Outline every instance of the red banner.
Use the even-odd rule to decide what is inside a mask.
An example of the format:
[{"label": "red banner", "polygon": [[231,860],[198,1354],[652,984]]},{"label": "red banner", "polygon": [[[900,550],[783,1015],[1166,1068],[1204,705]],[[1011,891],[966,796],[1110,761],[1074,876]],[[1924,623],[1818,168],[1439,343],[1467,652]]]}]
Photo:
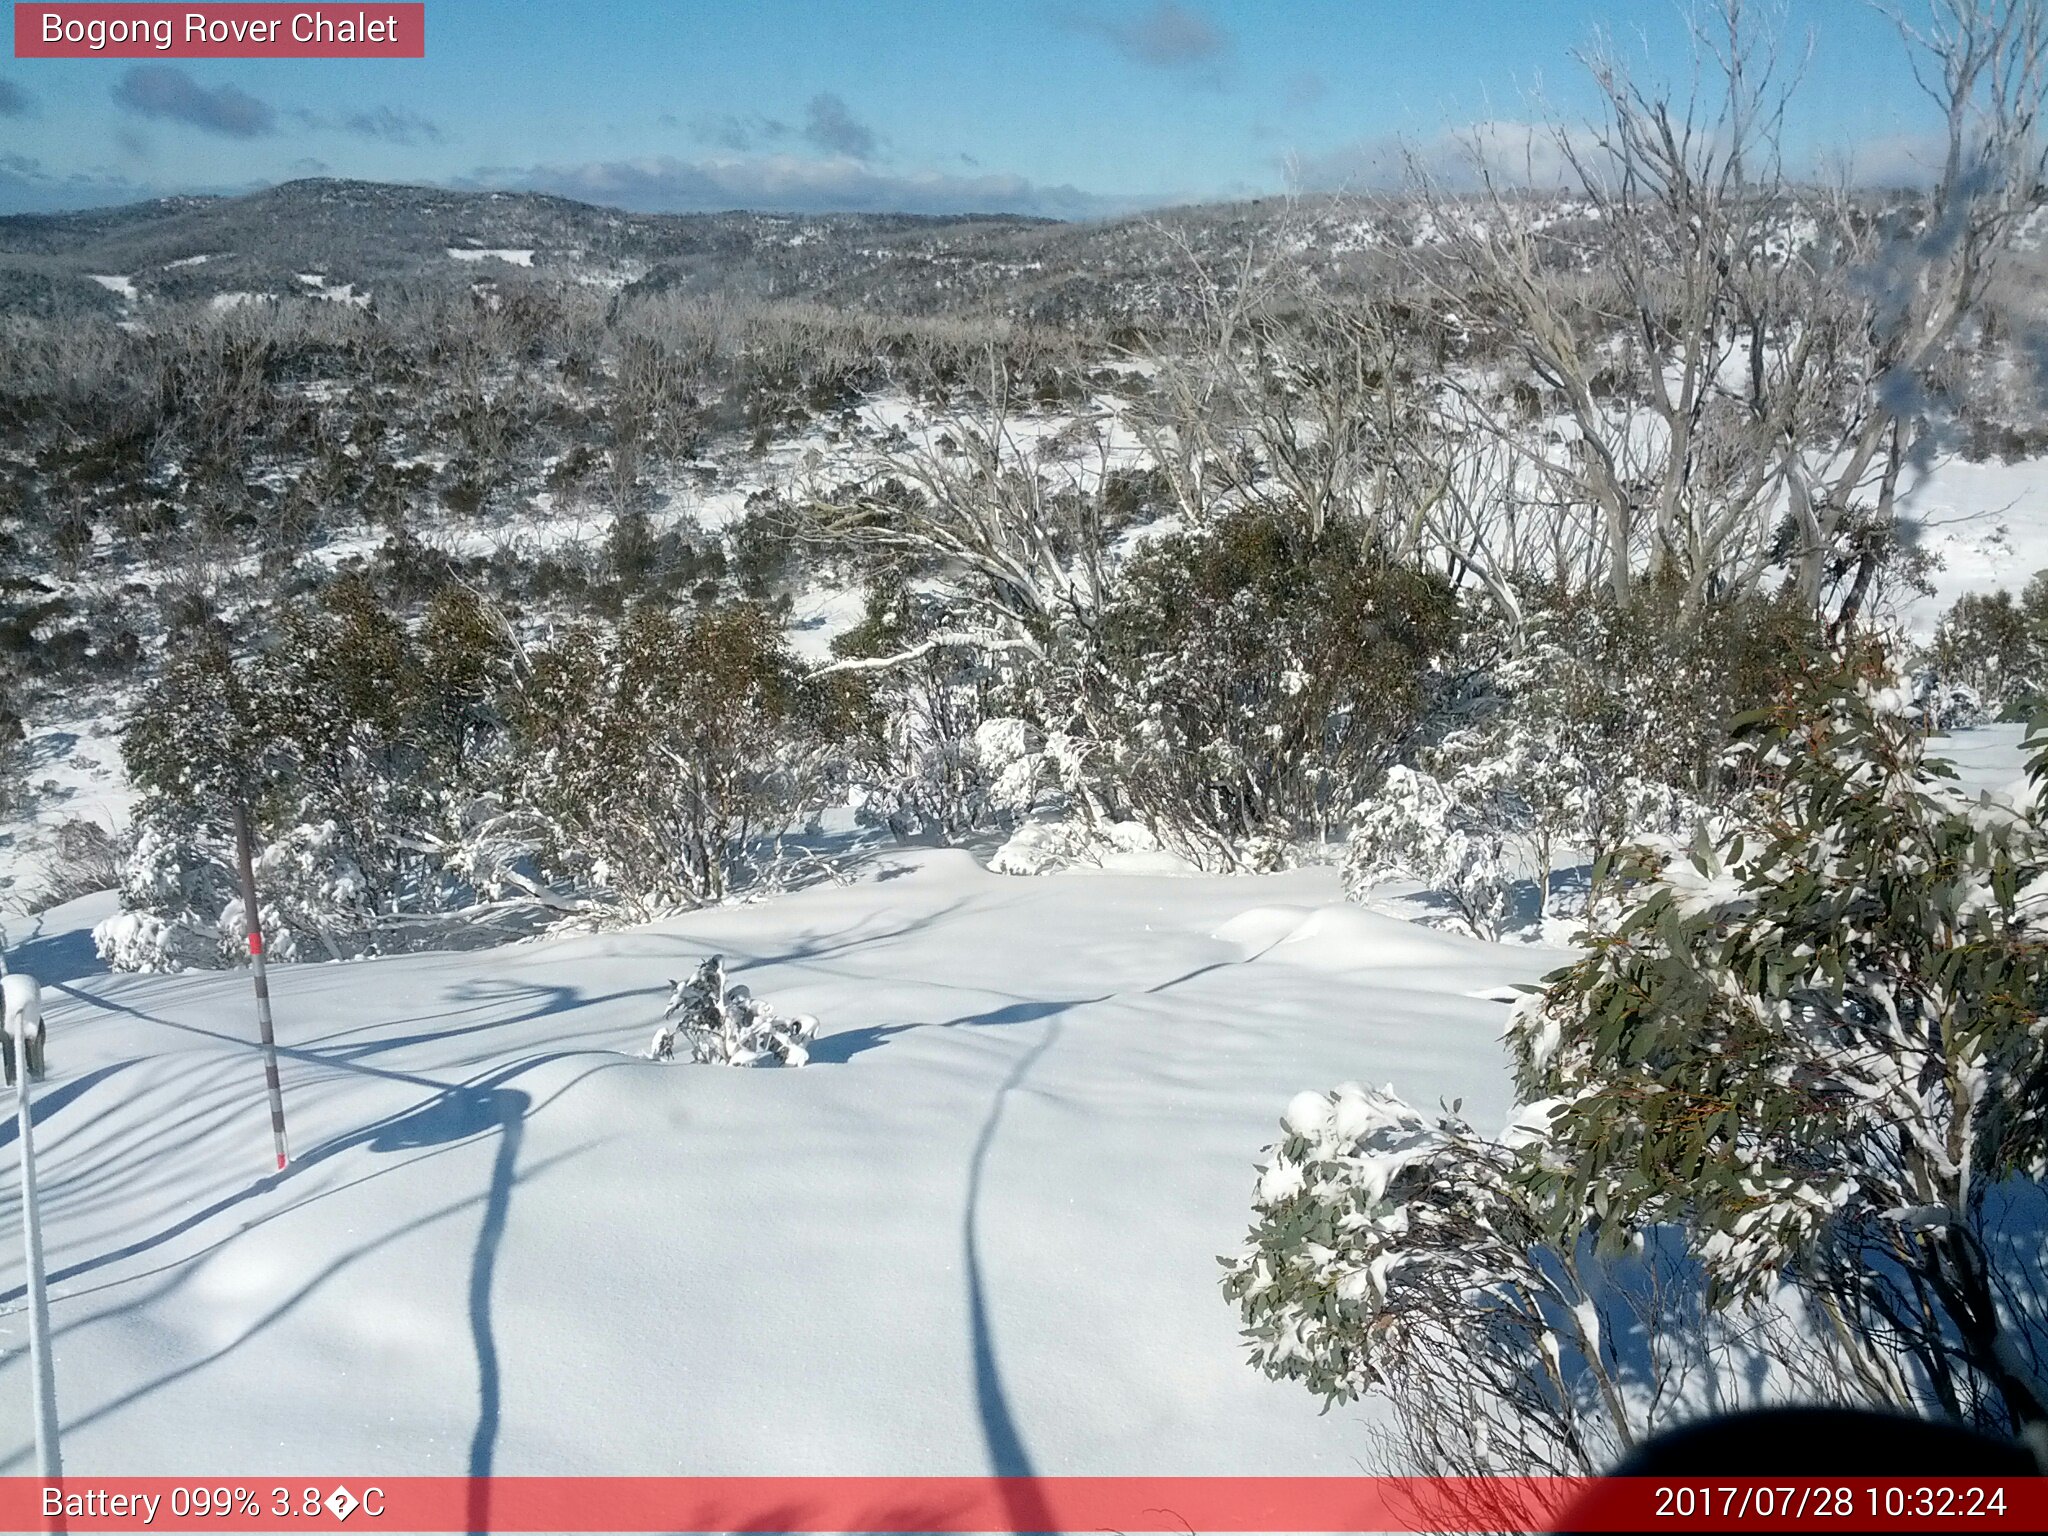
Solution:
[{"label": "red banner", "polygon": [[2048,1478],[1650,1478],[1595,1481],[1565,1479],[984,1477],[493,1478],[267,1477],[212,1479],[70,1477],[53,1482],[0,1477],[0,1528],[9,1531],[735,1532],[1173,1532],[1443,1532],[1478,1529],[1605,1531],[2048,1531]]},{"label": "red banner", "polygon": [[185,5],[153,3],[15,3],[14,38],[16,58],[424,58],[425,49],[424,3],[379,3],[352,4],[205,3]]}]

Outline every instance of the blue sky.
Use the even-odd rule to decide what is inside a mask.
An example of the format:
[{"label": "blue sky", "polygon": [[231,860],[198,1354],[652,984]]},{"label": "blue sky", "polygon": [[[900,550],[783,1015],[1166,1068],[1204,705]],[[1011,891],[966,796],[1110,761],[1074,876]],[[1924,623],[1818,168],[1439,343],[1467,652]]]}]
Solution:
[{"label": "blue sky", "polygon": [[[96,205],[173,192],[238,190],[307,175],[547,189],[638,209],[765,208],[1015,211],[1073,217],[1157,204],[1386,181],[1398,142],[1432,149],[1450,129],[1480,122],[1506,142],[1546,104],[1568,118],[1590,109],[1583,71],[1571,55],[1602,32],[1655,78],[1686,76],[1687,0],[630,0],[429,0],[424,61],[0,60],[0,212]],[[1787,137],[1795,161],[1847,149],[1867,176],[1896,178],[1932,122],[1888,24],[1861,0],[1786,0],[1771,9],[1787,62],[1804,66]]]}]

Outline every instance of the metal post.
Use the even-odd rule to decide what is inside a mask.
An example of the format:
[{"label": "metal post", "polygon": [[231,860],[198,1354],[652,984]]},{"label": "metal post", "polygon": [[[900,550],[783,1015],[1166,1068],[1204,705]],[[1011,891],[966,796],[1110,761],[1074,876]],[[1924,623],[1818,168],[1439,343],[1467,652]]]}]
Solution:
[{"label": "metal post", "polygon": [[31,1087],[32,1075],[27,1068],[29,1029],[28,1009],[21,1009],[12,1021],[16,1064],[17,1113],[27,1299],[29,1304],[30,1363],[36,1397],[35,1444],[39,1477],[47,1482],[62,1476],[53,1358],[50,1347],[50,1328],[32,1143]]},{"label": "metal post", "polygon": [[245,926],[252,969],[278,1171],[282,1172],[288,1164],[288,1151],[260,917],[253,871],[252,839],[246,805],[237,800],[233,808]]}]

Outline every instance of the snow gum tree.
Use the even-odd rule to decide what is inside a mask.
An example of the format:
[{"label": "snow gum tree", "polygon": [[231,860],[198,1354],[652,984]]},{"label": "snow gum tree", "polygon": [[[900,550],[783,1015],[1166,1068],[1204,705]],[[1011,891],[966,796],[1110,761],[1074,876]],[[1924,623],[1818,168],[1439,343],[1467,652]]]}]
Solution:
[{"label": "snow gum tree", "polygon": [[659,606],[642,605],[613,630],[570,625],[533,653],[515,703],[516,797],[549,819],[549,858],[565,872],[592,880],[628,903],[650,911],[717,901],[748,880],[759,862],[755,839],[774,834],[818,808],[834,764],[834,692],[802,672],[766,611],[743,604],[681,617]]},{"label": "snow gum tree", "polygon": [[[1744,748],[1765,784],[1757,814],[1676,867],[1638,860],[1632,898],[1616,927],[1519,1014],[1509,1035],[1525,1097],[1556,1100],[1545,1159],[1527,1172],[1560,1236],[1582,1227],[1616,1241],[1663,1222],[1687,1228],[1716,1298],[1754,1297],[1789,1274],[1832,1321],[1868,1373],[1955,1416],[2000,1429],[2044,1419],[2043,1329],[2048,1327],[2040,1253],[2013,1239],[2014,1182],[2048,1172],[2048,834],[2040,821],[1968,804],[1924,750],[1899,696],[1840,686],[1819,712],[1767,711],[1745,722]],[[2040,744],[2031,773],[2048,774],[2048,743]]]},{"label": "snow gum tree", "polygon": [[[1225,1265],[1256,1365],[1335,1400],[1382,1392],[1395,1410],[1388,1448],[1398,1462],[1427,1473],[1601,1471],[1644,1434],[1688,1416],[1778,1398],[1887,1404],[2005,1430],[2042,1422],[2048,1315],[2040,1182],[2048,1161],[2048,831],[2038,813],[1967,800],[1925,752],[1899,689],[1878,690],[1846,670],[1740,723],[1736,755],[1752,786],[1719,836],[1697,838],[1690,858],[1624,852],[1619,917],[1516,1012],[1507,1031],[1524,1108],[1499,1139],[1355,1085],[1296,1097],[1260,1177],[1250,1242]],[[2031,769],[2048,778],[2048,741]]]}]

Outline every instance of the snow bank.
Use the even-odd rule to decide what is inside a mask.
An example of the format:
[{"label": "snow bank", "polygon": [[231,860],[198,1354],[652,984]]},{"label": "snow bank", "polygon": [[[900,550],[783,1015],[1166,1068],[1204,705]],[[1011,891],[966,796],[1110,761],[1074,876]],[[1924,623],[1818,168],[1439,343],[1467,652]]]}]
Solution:
[{"label": "snow bank", "polygon": [[1262,907],[1243,912],[1216,930],[1214,938],[1253,951],[1252,958],[1332,971],[1378,967],[1491,965],[1501,952],[1498,946],[1350,905],[1329,905],[1312,908]]}]

